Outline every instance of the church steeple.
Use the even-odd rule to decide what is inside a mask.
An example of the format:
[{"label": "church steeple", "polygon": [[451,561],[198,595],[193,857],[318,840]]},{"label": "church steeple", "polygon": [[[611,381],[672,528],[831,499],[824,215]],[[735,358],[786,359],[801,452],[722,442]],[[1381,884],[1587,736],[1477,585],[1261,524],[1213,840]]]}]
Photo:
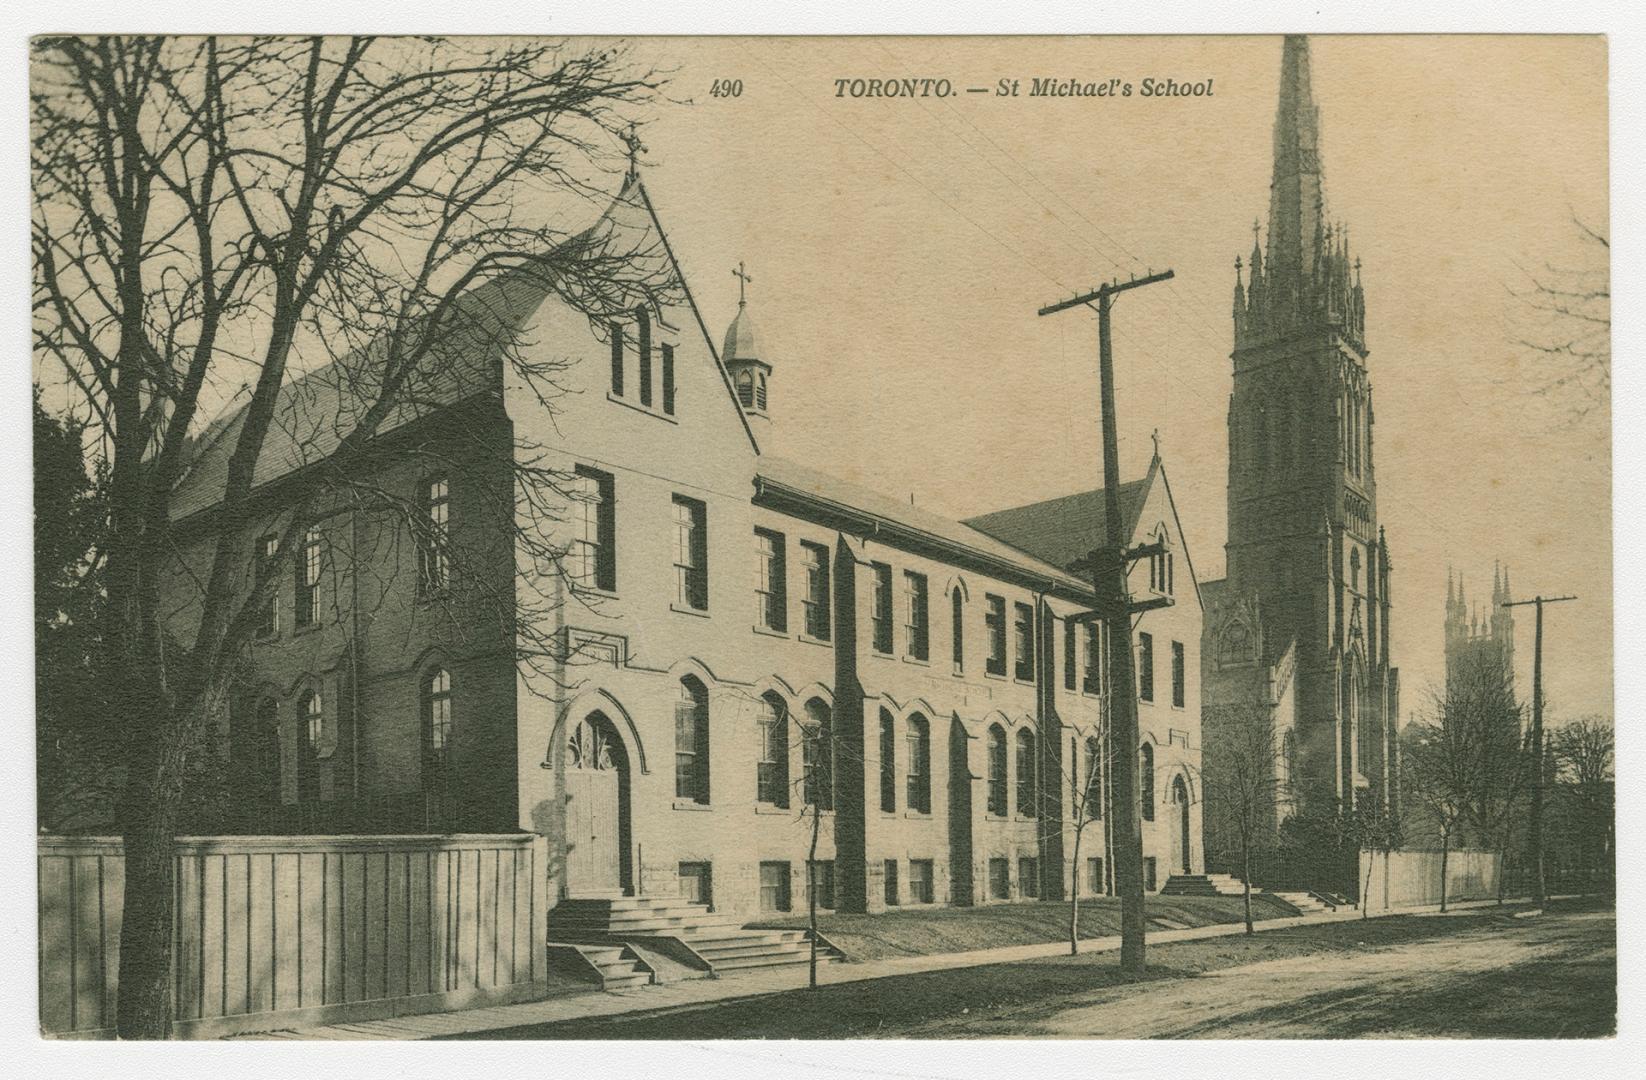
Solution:
[{"label": "church steeple", "polygon": [[1363,350],[1364,314],[1358,264],[1350,252],[1347,227],[1328,219],[1320,150],[1320,118],[1312,93],[1308,38],[1293,34],[1284,40],[1277,110],[1273,130],[1273,159],[1266,254],[1261,255],[1255,234],[1246,304],[1235,313],[1237,349],[1324,323]]},{"label": "church steeple", "polygon": [[768,378],[772,370],[771,365],[761,358],[752,322],[747,309],[747,287],[753,280],[741,261],[731,274],[739,279],[739,302],[738,313],[726,331],[721,359],[735,386],[739,404],[751,421],[770,422],[767,407]]}]

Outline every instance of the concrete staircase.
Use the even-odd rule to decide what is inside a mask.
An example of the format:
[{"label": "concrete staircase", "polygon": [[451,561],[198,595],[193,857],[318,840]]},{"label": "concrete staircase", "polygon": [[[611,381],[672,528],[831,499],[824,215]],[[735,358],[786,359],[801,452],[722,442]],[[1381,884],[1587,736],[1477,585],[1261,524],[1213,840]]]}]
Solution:
[{"label": "concrete staircase", "polygon": [[[1242,880],[1229,874],[1172,874],[1160,891],[1161,896],[1243,896],[1244,888]],[[1254,895],[1262,890],[1253,888]]]},{"label": "concrete staircase", "polygon": [[1313,893],[1305,891],[1274,891],[1270,895],[1282,900],[1297,909],[1301,915],[1326,910],[1336,910],[1337,905],[1326,901]]},{"label": "concrete staircase", "polygon": [[[562,902],[548,914],[548,935],[551,946],[558,943],[619,949],[626,941],[650,949],[672,942],[676,956],[711,977],[734,971],[806,964],[810,956],[805,930],[745,928],[738,916],[713,914],[706,906],[676,897],[641,897],[603,896],[571,898]],[[819,944],[819,963],[830,963],[841,959],[837,951]]]}]

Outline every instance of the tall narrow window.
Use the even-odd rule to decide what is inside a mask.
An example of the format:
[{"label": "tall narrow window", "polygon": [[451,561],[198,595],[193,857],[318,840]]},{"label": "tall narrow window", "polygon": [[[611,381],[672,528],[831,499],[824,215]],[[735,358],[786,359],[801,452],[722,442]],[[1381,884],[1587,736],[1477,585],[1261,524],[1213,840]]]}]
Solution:
[{"label": "tall narrow window", "polygon": [[681,680],[675,711],[676,776],[676,798],[703,804],[710,802],[710,739],[708,694],[702,683],[691,675]]},{"label": "tall narrow window", "polygon": [[611,393],[621,397],[624,393],[624,352],[623,329],[621,323],[613,321],[608,324],[608,332],[610,340],[611,375]]},{"label": "tall narrow window", "polygon": [[674,349],[672,344],[665,343],[660,346],[662,377],[662,406],[665,414],[672,416],[675,412],[675,382]]},{"label": "tall narrow window", "polygon": [[1149,703],[1154,700],[1154,659],[1152,634],[1141,631],[1138,636],[1138,690],[1140,699]]},{"label": "tall narrow window", "polygon": [[786,564],[785,539],[782,533],[757,528],[755,532],[757,563],[756,597],[757,601],[756,625],[778,632],[786,632]]},{"label": "tall narrow window", "polygon": [[1029,604],[1017,603],[1015,607],[1015,626],[1016,648],[1015,678],[1026,681],[1032,680],[1035,675],[1035,659],[1034,610]]},{"label": "tall narrow window", "polygon": [[925,814],[931,813],[931,740],[929,723],[923,715],[916,713],[908,718],[906,739],[908,760],[907,769],[907,806],[909,810]]},{"label": "tall narrow window", "polygon": [[637,353],[640,404],[648,407],[652,404],[653,394],[652,349],[650,317],[647,310],[643,307],[635,309],[635,318],[637,333]]},{"label": "tall narrow window", "polygon": [[766,374],[762,371],[757,374],[756,405],[759,410],[765,411],[767,407],[767,381]]},{"label": "tall narrow window", "polygon": [[783,702],[773,694],[768,693],[761,698],[757,724],[759,741],[757,771],[757,801],[784,808],[789,805],[788,789],[789,781],[787,709]]},{"label": "tall narrow window", "polygon": [[879,745],[880,809],[886,813],[896,813],[896,801],[895,720],[888,710],[881,709],[879,719]]},{"label": "tall narrow window", "polygon": [[888,654],[893,651],[892,611],[892,572],[890,567],[881,563],[875,563],[871,565],[874,578],[871,616],[872,646],[877,653]]},{"label": "tall narrow window", "polygon": [[736,386],[739,403],[746,409],[754,407],[754,381],[753,372],[747,368],[743,368],[738,373],[736,379]]},{"label": "tall narrow window", "polygon": [[1185,648],[1184,643],[1173,641],[1171,645],[1172,661],[1172,706],[1178,708],[1185,708],[1186,690],[1186,671]]},{"label": "tall narrow window", "polygon": [[806,804],[821,810],[833,810],[834,787],[832,719],[829,707],[817,698],[805,703],[806,720],[803,726],[802,759],[804,778],[804,796]]},{"label": "tall narrow window", "polygon": [[1103,783],[1101,749],[1100,739],[1089,736],[1085,741],[1085,757],[1086,780],[1084,800],[1086,817],[1094,819],[1103,817]]},{"label": "tall narrow window", "polygon": [[306,532],[297,559],[297,583],[295,599],[294,623],[300,628],[316,625],[319,615],[319,594],[322,560],[322,539],[319,527],[311,526]]},{"label": "tall narrow window", "polygon": [[1102,627],[1100,623],[1088,622],[1085,626],[1085,668],[1082,687],[1085,692],[1095,694],[1102,693],[1103,685],[1102,681],[1103,663],[1101,644]]},{"label": "tall narrow window", "polygon": [[910,657],[923,662],[929,658],[928,582],[926,576],[912,571],[905,571],[904,580],[907,652]]},{"label": "tall narrow window", "polygon": [[1075,691],[1077,683],[1077,666],[1076,625],[1073,621],[1065,619],[1064,624],[1063,647],[1063,683],[1066,690]]},{"label": "tall narrow window", "polygon": [[964,670],[964,598],[961,590],[957,587],[951,593],[951,649],[953,669],[957,675]]},{"label": "tall narrow window", "polygon": [[1155,821],[1154,796],[1155,787],[1154,774],[1154,753],[1152,743],[1144,742],[1139,749],[1139,795],[1142,821]]},{"label": "tall narrow window", "polygon": [[444,476],[428,479],[423,485],[423,516],[419,549],[420,565],[419,584],[422,596],[432,596],[445,592],[449,584],[450,566],[449,534],[450,516],[449,482]]},{"label": "tall narrow window", "polygon": [[986,665],[986,673],[1003,676],[1006,672],[1006,648],[1005,601],[1000,596],[986,595],[986,608],[985,620],[989,649]]},{"label": "tall narrow window", "polygon": [[829,641],[831,633],[830,602],[830,567],[827,547],[815,543],[801,542],[806,581],[806,591],[803,601],[805,632],[809,637],[821,641]]},{"label": "tall narrow window", "polygon": [[987,810],[989,814],[1004,817],[1008,812],[1007,746],[1004,730],[997,723],[989,728],[987,738]]},{"label": "tall narrow window", "polygon": [[[280,632],[279,617],[279,588],[277,583],[269,588],[268,596],[260,610],[257,635],[262,638],[276,638]],[[259,539],[256,551],[256,579],[265,579],[273,570],[273,565],[278,551],[279,537],[271,534],[263,536]]]},{"label": "tall narrow window", "polygon": [[675,530],[675,548],[674,559],[677,575],[677,604],[696,610],[708,610],[708,580],[706,506],[700,501],[676,494],[673,498]]},{"label": "tall narrow window", "polygon": [[421,688],[423,743],[423,762],[422,779],[425,808],[424,827],[444,828],[448,826],[449,808],[448,802],[450,745],[453,719],[450,674],[445,668],[435,668],[424,677]]},{"label": "tall narrow window", "polygon": [[1033,732],[1025,728],[1019,730],[1015,736],[1016,752],[1017,814],[1029,817],[1037,816],[1038,773],[1037,740]]},{"label": "tall narrow window", "polygon": [[575,469],[573,488],[574,503],[570,510],[576,530],[573,542],[570,572],[575,583],[607,591],[616,591],[615,556],[615,482],[611,475],[580,464]]},{"label": "tall narrow window", "polygon": [[324,730],[323,700],[319,691],[311,689],[303,693],[298,702],[299,738],[298,757],[298,802],[305,804],[312,804],[319,801],[319,750]]}]

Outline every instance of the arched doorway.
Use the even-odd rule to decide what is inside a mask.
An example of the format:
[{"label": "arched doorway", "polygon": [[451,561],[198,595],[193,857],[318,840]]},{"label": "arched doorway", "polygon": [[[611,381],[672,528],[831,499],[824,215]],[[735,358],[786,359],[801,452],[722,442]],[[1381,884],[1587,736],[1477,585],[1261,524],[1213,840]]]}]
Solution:
[{"label": "arched doorway", "polygon": [[1184,874],[1193,873],[1192,858],[1190,800],[1186,782],[1180,774],[1174,781],[1172,789],[1172,800],[1178,811],[1178,827],[1175,846],[1177,857],[1174,861]]},{"label": "arched doorway", "polygon": [[593,896],[632,892],[629,807],[630,771],[627,752],[616,728],[602,711],[594,711],[568,729],[564,756],[565,792],[566,891],[568,896]]}]

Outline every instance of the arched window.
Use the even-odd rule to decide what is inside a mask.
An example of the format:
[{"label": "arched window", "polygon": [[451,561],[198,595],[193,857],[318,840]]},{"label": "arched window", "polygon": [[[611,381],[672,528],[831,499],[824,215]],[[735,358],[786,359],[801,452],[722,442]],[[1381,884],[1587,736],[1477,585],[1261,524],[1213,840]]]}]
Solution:
[{"label": "arched window", "polygon": [[421,701],[423,744],[423,760],[422,781],[424,797],[426,827],[442,828],[449,825],[448,780],[453,715],[450,674],[442,667],[429,671],[422,680],[420,697]]},{"label": "arched window", "polygon": [[676,772],[676,797],[707,805],[710,798],[709,782],[710,746],[708,695],[702,683],[689,674],[681,680],[675,712]]},{"label": "arched window", "polygon": [[737,375],[737,391],[740,404],[745,408],[752,408],[755,402],[754,379],[752,371],[747,368],[742,368]]},{"label": "arched window", "polygon": [[951,593],[951,634],[953,671],[958,674],[964,670],[964,601],[961,589],[957,586]]},{"label": "arched window", "polygon": [[1296,773],[1296,747],[1295,732],[1289,728],[1282,735],[1281,751],[1279,767],[1280,775],[1279,779],[1283,790],[1289,791]]},{"label": "arched window", "polygon": [[789,805],[789,779],[787,709],[781,698],[773,693],[768,693],[761,698],[757,721],[759,744],[759,758],[757,766],[757,798],[759,802],[784,808]]},{"label": "arched window", "polygon": [[1007,781],[1007,750],[1004,730],[997,724],[989,728],[987,738],[987,810],[991,815],[1004,816],[1008,813]]},{"label": "arched window", "polygon": [[313,803],[319,801],[318,755],[324,728],[323,702],[320,692],[314,689],[308,689],[298,699],[299,740],[298,755],[298,802],[303,803]]},{"label": "arched window", "polygon": [[879,717],[879,757],[880,807],[883,812],[896,813],[896,767],[895,720],[889,711],[881,709]]},{"label": "arched window", "polygon": [[1015,737],[1016,754],[1017,811],[1021,815],[1031,817],[1037,816],[1037,741],[1034,733],[1026,728],[1018,730]]},{"label": "arched window", "polygon": [[931,813],[931,746],[930,729],[927,719],[918,712],[908,718],[906,738],[908,751],[907,800],[908,809],[921,813]]},{"label": "arched window", "polygon": [[803,726],[802,759],[804,778],[804,795],[806,803],[822,810],[832,810],[834,789],[832,718],[829,707],[820,700],[814,698],[805,703],[806,718]]},{"label": "arched window", "polygon": [[1084,799],[1086,816],[1092,819],[1101,818],[1103,809],[1103,785],[1101,743],[1097,737],[1088,737],[1085,741],[1085,758],[1086,782]]},{"label": "arched window", "polygon": [[1350,560],[1351,582],[1351,588],[1358,592],[1360,588],[1361,560],[1359,549],[1356,547],[1351,550]]},{"label": "arched window", "polygon": [[1139,757],[1140,778],[1139,791],[1142,821],[1155,821],[1154,796],[1154,754],[1152,744],[1145,742],[1140,746]]}]

